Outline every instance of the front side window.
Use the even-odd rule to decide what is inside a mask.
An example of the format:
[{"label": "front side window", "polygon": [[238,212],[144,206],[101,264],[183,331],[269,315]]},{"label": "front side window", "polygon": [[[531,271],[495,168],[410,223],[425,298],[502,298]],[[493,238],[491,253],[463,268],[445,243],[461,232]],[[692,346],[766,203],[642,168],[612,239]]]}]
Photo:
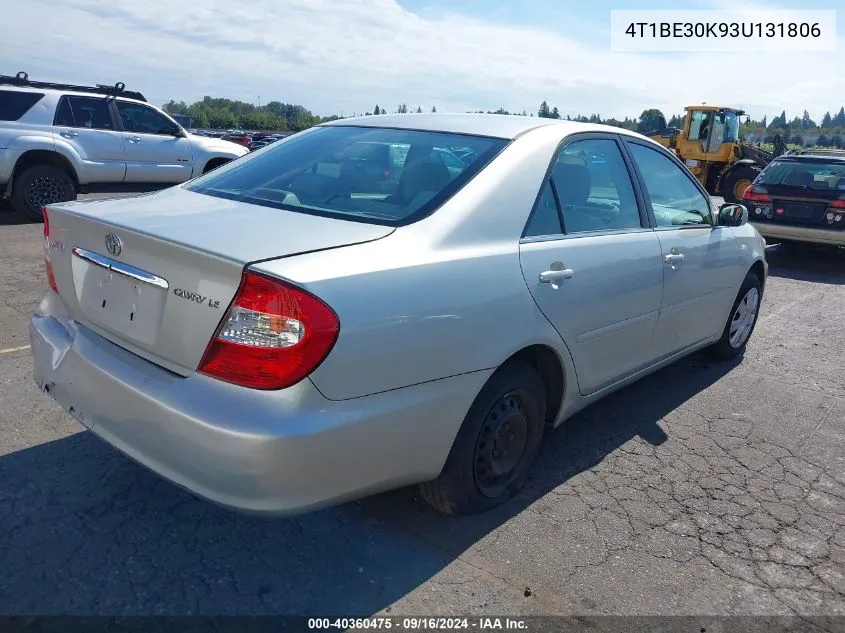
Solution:
[{"label": "front side window", "polygon": [[612,139],[585,139],[569,143],[561,152],[552,170],[552,176],[561,207],[564,228],[567,234],[592,231],[627,229],[641,227],[640,217],[633,186],[618,145]]},{"label": "front side window", "polygon": [[105,130],[114,130],[112,120],[106,99],[98,97],[76,96],[62,96],[54,120],[54,125],[66,127],[72,127]]},{"label": "front side window", "polygon": [[710,213],[709,201],[694,184],[684,170],[659,151],[634,143],[627,143],[633,158],[639,169],[651,206],[657,226],[708,225],[712,223]]},{"label": "front side window", "polygon": [[[436,132],[352,126],[324,126],[299,133],[275,144],[266,151],[240,161],[223,170],[195,180],[185,188],[198,193],[305,213],[392,225],[407,224],[427,215],[459,190],[506,146],[508,141],[503,139]],[[443,153],[453,148],[470,153],[474,158],[467,162],[444,164]]]},{"label": "front side window", "polygon": [[168,118],[153,108],[140,104],[123,101],[117,101],[117,106],[125,132],[131,132],[148,134],[171,135],[178,131],[178,127]]}]

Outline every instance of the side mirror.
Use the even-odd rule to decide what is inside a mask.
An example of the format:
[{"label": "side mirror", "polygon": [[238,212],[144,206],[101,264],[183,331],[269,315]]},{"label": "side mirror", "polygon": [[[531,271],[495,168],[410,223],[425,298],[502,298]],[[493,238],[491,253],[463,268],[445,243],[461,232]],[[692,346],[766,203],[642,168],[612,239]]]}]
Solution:
[{"label": "side mirror", "polygon": [[747,208],[741,204],[725,203],[719,209],[719,226],[736,227],[742,226],[748,222],[749,213]]}]

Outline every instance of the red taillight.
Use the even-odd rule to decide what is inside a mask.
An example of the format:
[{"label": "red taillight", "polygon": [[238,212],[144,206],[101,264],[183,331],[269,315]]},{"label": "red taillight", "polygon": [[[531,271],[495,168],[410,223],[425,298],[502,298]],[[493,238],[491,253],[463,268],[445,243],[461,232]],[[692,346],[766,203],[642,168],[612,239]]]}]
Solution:
[{"label": "red taillight", "polygon": [[752,185],[748,187],[743,195],[744,200],[755,202],[770,202],[771,200],[767,192],[763,189],[758,188]]},{"label": "red taillight", "polygon": [[240,287],[215,335],[206,350],[198,369],[200,373],[228,382],[251,388],[269,390],[286,388],[300,381],[314,370],[326,357],[336,341],[340,326],[338,317],[328,305],[309,293],[285,282],[248,271],[243,276]]},{"label": "red taillight", "polygon": [[46,207],[42,207],[42,213],[44,229],[44,237],[43,244],[47,281],[52,291],[58,293],[57,286],[51,261],[50,248],[50,236],[49,219]]},{"label": "red taillight", "polygon": [[845,199],[841,199],[831,202],[830,207],[840,209],[845,209]]}]

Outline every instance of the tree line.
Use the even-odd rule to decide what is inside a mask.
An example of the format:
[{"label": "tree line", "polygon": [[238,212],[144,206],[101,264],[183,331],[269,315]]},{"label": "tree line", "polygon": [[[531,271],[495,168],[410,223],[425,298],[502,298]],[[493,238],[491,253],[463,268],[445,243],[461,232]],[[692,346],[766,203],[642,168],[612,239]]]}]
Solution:
[{"label": "tree line", "polygon": [[[272,101],[262,106],[242,101],[206,96],[201,100],[189,105],[182,101],[171,100],[162,107],[168,114],[186,115],[194,119],[194,127],[219,129],[240,128],[254,130],[300,131],[322,122],[343,118],[343,115],[319,116],[303,106]],[[845,105],[836,114],[826,113],[820,122],[813,121],[806,110],[802,114],[789,120],[785,111],[768,121],[766,115],[759,121],[747,116],[740,125],[740,136],[768,143],[779,133],[786,143],[804,145],[806,137],[814,137],[816,145],[842,147],[845,143]],[[557,106],[552,106],[544,99],[535,114],[539,117],[609,125],[643,133],[659,129],[662,124],[678,128],[683,128],[683,115],[674,114],[667,119],[659,109],[646,109],[638,117],[604,118],[597,113],[562,116]],[[424,112],[423,107],[401,103],[390,111],[377,103],[371,111],[350,114],[349,116],[365,116],[395,113]],[[486,113],[504,115],[535,116],[533,112],[511,112],[501,107]],[[436,107],[432,106],[429,111],[436,112]]]}]

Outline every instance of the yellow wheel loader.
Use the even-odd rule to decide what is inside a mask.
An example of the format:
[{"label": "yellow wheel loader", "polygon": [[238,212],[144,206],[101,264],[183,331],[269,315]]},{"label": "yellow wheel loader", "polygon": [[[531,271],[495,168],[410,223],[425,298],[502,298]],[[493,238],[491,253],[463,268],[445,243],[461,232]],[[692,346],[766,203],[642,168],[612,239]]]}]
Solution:
[{"label": "yellow wheel loader", "polygon": [[693,174],[704,186],[711,195],[721,196],[729,203],[742,202],[744,192],[764,167],[773,159],[774,155],[759,148],[739,141],[740,117],[744,115],[745,111],[723,107],[702,105],[686,107],[682,129],[666,127],[665,118],[659,129],[647,132],[646,135],[675,152]]}]

